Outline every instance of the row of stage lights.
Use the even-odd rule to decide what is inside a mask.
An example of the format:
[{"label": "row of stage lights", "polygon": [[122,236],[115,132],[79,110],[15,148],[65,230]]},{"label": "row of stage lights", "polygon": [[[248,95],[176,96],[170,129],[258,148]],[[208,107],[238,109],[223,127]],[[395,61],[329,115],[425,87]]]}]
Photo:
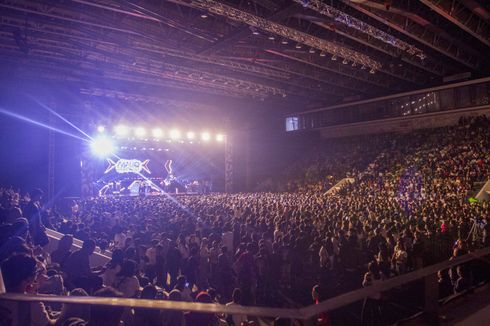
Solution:
[{"label": "row of stage lights", "polygon": [[[129,138],[127,139],[135,138],[145,140],[151,139],[156,140],[166,139],[169,140],[181,140],[186,139],[190,141],[200,140],[206,142],[210,141],[213,139],[218,142],[222,142],[226,139],[224,134],[215,134],[214,136],[208,132],[203,132],[199,134],[192,131],[189,131],[184,134],[183,132],[177,129],[171,129],[166,133],[160,128],[156,128],[149,130],[142,127],[131,128],[124,125],[116,125],[113,130],[113,136],[119,138]],[[97,132],[100,134],[106,134],[107,130],[105,126],[101,125],[97,127]]]},{"label": "row of stage lights", "polygon": [[[285,38],[281,38],[283,39],[279,42],[283,45],[287,45],[289,44],[289,40]],[[252,32],[252,34],[257,36],[261,34],[260,33],[257,29],[253,28],[251,28]],[[304,45],[300,43],[296,43],[295,47],[298,51],[302,49]],[[315,54],[317,51],[317,49],[310,47],[308,51],[309,54]],[[324,51],[319,51],[319,56],[323,58],[328,56],[326,55],[329,55]],[[276,36],[270,34],[268,37],[269,40],[274,41],[276,40]],[[331,55],[330,59],[333,61],[337,61],[337,57],[334,53],[334,55]],[[347,65],[349,64],[349,60],[345,59],[342,60],[342,64]],[[370,69],[369,72],[371,74],[375,74],[376,71],[374,69]],[[356,67],[358,66],[356,62],[352,62],[351,65],[352,67]],[[362,70],[368,69],[367,68],[367,67],[363,65],[360,65],[361,69]]]}]

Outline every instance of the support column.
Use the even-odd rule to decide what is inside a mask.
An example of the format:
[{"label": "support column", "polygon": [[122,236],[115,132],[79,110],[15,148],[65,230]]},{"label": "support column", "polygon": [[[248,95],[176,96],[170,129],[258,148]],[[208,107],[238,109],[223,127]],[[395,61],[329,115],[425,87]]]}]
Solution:
[{"label": "support column", "polygon": [[225,192],[228,193],[233,193],[234,189],[234,182],[233,177],[234,179],[233,162],[233,143],[231,135],[226,135],[225,140],[225,175]]}]

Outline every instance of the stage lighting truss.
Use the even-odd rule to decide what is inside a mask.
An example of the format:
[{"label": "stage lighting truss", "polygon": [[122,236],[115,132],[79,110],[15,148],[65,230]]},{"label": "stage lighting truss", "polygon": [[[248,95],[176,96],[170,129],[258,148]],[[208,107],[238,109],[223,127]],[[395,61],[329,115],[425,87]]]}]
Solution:
[{"label": "stage lighting truss", "polygon": [[162,72],[166,75],[170,75],[172,79],[180,80],[208,86],[218,87],[227,90],[232,90],[238,93],[243,93],[244,95],[264,97],[271,95],[276,95],[281,96],[286,94],[286,90],[281,88],[230,77],[198,70],[166,63],[163,66],[166,71]]},{"label": "stage lighting truss", "polygon": [[301,43],[313,48],[341,57],[357,64],[366,66],[377,71],[381,68],[381,63],[372,59],[366,55],[334,43],[308,34],[254,15],[240,10],[213,0],[193,0],[193,5],[217,15],[223,16],[227,18],[262,30],[268,33],[278,35],[296,42]]},{"label": "stage lighting truss", "polygon": [[422,60],[426,58],[426,56],[423,51],[415,46],[404,41],[362,21],[330,6],[320,0],[311,0],[307,1],[301,0],[293,0],[297,3],[328,17],[332,18],[336,21],[341,23],[349,27],[357,30],[381,41],[397,48],[421,59]]},{"label": "stage lighting truss", "polygon": [[154,76],[192,84],[204,87],[218,89],[226,92],[230,92],[242,96],[249,96],[263,98],[273,95],[278,96],[283,96],[287,93],[285,89],[241,79],[234,78],[218,74],[203,71],[174,64],[158,62],[155,60],[148,60],[134,65],[132,64],[121,63],[116,60],[117,63],[126,70],[136,72],[153,75]]},{"label": "stage lighting truss", "polygon": [[241,62],[231,60],[214,56],[200,55],[164,47],[154,44],[150,44],[136,41],[135,44],[141,49],[148,51],[163,53],[168,56],[186,59],[198,62],[214,64],[214,65],[227,67],[233,70],[254,74],[255,75],[288,79],[291,78],[291,74],[276,70]]},{"label": "stage lighting truss", "polygon": [[[199,139],[207,142],[214,139],[218,142],[223,142],[226,138],[225,134],[218,132],[215,135],[207,131],[204,131],[199,134],[193,131],[187,131],[185,132],[176,128],[165,128],[158,126],[154,128],[145,128],[141,126],[132,127],[123,124],[119,124],[112,129],[112,133],[100,135],[92,145],[97,150],[111,148],[113,147],[111,137],[120,140],[154,142],[170,142],[179,141],[183,143],[186,140],[191,143],[195,140]],[[129,147],[121,146],[120,149],[132,149]],[[148,150],[153,150],[152,148],[148,148]],[[99,126],[95,129],[98,131]],[[146,147],[142,149],[146,151]]]}]

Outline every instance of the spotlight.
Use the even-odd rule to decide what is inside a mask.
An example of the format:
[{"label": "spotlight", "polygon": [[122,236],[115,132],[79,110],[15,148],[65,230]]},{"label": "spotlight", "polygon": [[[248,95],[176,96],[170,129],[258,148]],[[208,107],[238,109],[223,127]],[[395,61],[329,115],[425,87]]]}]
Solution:
[{"label": "spotlight", "polygon": [[134,131],[135,135],[138,137],[144,137],[146,134],[146,130],[142,127],[137,127]]},{"label": "spotlight", "polygon": [[105,129],[105,127],[101,125],[100,124],[97,128],[97,131],[100,133],[104,133]]},{"label": "spotlight", "polygon": [[126,136],[129,132],[129,128],[127,126],[123,125],[117,125],[114,130],[117,136],[121,136],[119,137]]},{"label": "spotlight", "polygon": [[320,57],[325,57],[326,55],[327,54],[323,51],[320,52]]},{"label": "spotlight", "polygon": [[216,141],[221,142],[223,142],[225,138],[225,136],[221,134],[217,134],[216,137]]},{"label": "spotlight", "polygon": [[207,132],[203,132],[201,135],[201,139],[204,141],[209,141],[211,137],[209,133]]},{"label": "spotlight", "polygon": [[281,44],[286,45],[288,44],[288,40],[286,39],[282,39]]},{"label": "spotlight", "polygon": [[110,139],[106,137],[99,137],[94,139],[93,139],[91,143],[90,142],[90,147],[93,154],[98,157],[105,158],[108,156],[112,155],[114,153],[115,149],[114,145]]},{"label": "spotlight", "polygon": [[302,47],[303,46],[299,43],[297,43],[295,47],[297,49],[301,49]]},{"label": "spotlight", "polygon": [[273,41],[274,39],[275,41],[275,37],[272,35],[271,34],[268,38],[268,39]]},{"label": "spotlight", "polygon": [[203,15],[202,13],[200,17],[204,19],[205,19],[209,16],[205,13],[203,13]]},{"label": "spotlight", "polygon": [[332,61],[336,61],[337,59],[336,55],[333,55],[331,58]]},{"label": "spotlight", "polygon": [[156,128],[152,130],[152,134],[154,138],[160,138],[163,136],[163,132],[162,129],[158,128]]},{"label": "spotlight", "polygon": [[370,72],[370,74],[375,74],[375,70],[373,69],[371,69]]},{"label": "spotlight", "polygon": [[314,48],[310,48],[309,51],[310,54],[314,54],[315,53],[315,49]]},{"label": "spotlight", "polygon": [[181,133],[180,131],[176,129],[172,129],[169,134],[171,139],[176,140],[174,139],[179,139],[181,137]]},{"label": "spotlight", "polygon": [[193,132],[187,132],[187,139],[191,140],[195,138],[195,133]]},{"label": "spotlight", "polygon": [[346,60],[345,58],[342,62],[344,65],[348,64],[347,58]]}]

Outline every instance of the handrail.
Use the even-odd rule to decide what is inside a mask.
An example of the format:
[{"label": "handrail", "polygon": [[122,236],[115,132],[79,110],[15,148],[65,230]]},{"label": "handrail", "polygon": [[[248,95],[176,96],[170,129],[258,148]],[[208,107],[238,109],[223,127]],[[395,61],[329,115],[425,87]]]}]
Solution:
[{"label": "handrail", "polygon": [[375,285],[352,291],[324,301],[319,304],[297,309],[274,308],[251,306],[227,306],[219,304],[211,304],[154,300],[118,298],[84,297],[55,296],[41,295],[29,295],[8,293],[0,295],[0,300],[5,300],[29,302],[49,302],[79,304],[118,306],[140,308],[191,311],[211,313],[241,314],[245,315],[267,317],[277,317],[295,319],[309,319],[323,312],[330,311],[399,286],[412,281],[436,274],[438,271],[450,268],[472,260],[481,258],[490,254],[490,246],[456,258],[452,260],[439,263],[421,269],[386,280]]},{"label": "handrail", "polygon": [[7,293],[0,295],[0,300],[4,300],[28,302],[49,302],[75,304],[100,305],[126,307],[154,309],[190,311],[205,313],[215,313],[240,314],[253,316],[270,317],[272,316],[277,317],[299,319],[307,319],[307,316],[303,316],[299,309],[270,308],[251,306],[242,306],[234,305],[228,306],[220,304],[213,304],[186,302],[182,302],[163,300],[132,299],[126,298],[113,298],[82,296],[72,297],[68,296],[30,295]]},{"label": "handrail", "polygon": [[401,285],[419,279],[435,274],[440,270],[444,270],[484,256],[490,255],[490,247],[487,247],[456,258],[455,259],[442,262],[405,274],[396,277],[390,278],[375,285],[352,291],[324,301],[317,305],[313,305],[303,308],[302,311],[306,316],[313,316],[323,312],[330,311],[363,299],[369,296],[372,296]]}]

